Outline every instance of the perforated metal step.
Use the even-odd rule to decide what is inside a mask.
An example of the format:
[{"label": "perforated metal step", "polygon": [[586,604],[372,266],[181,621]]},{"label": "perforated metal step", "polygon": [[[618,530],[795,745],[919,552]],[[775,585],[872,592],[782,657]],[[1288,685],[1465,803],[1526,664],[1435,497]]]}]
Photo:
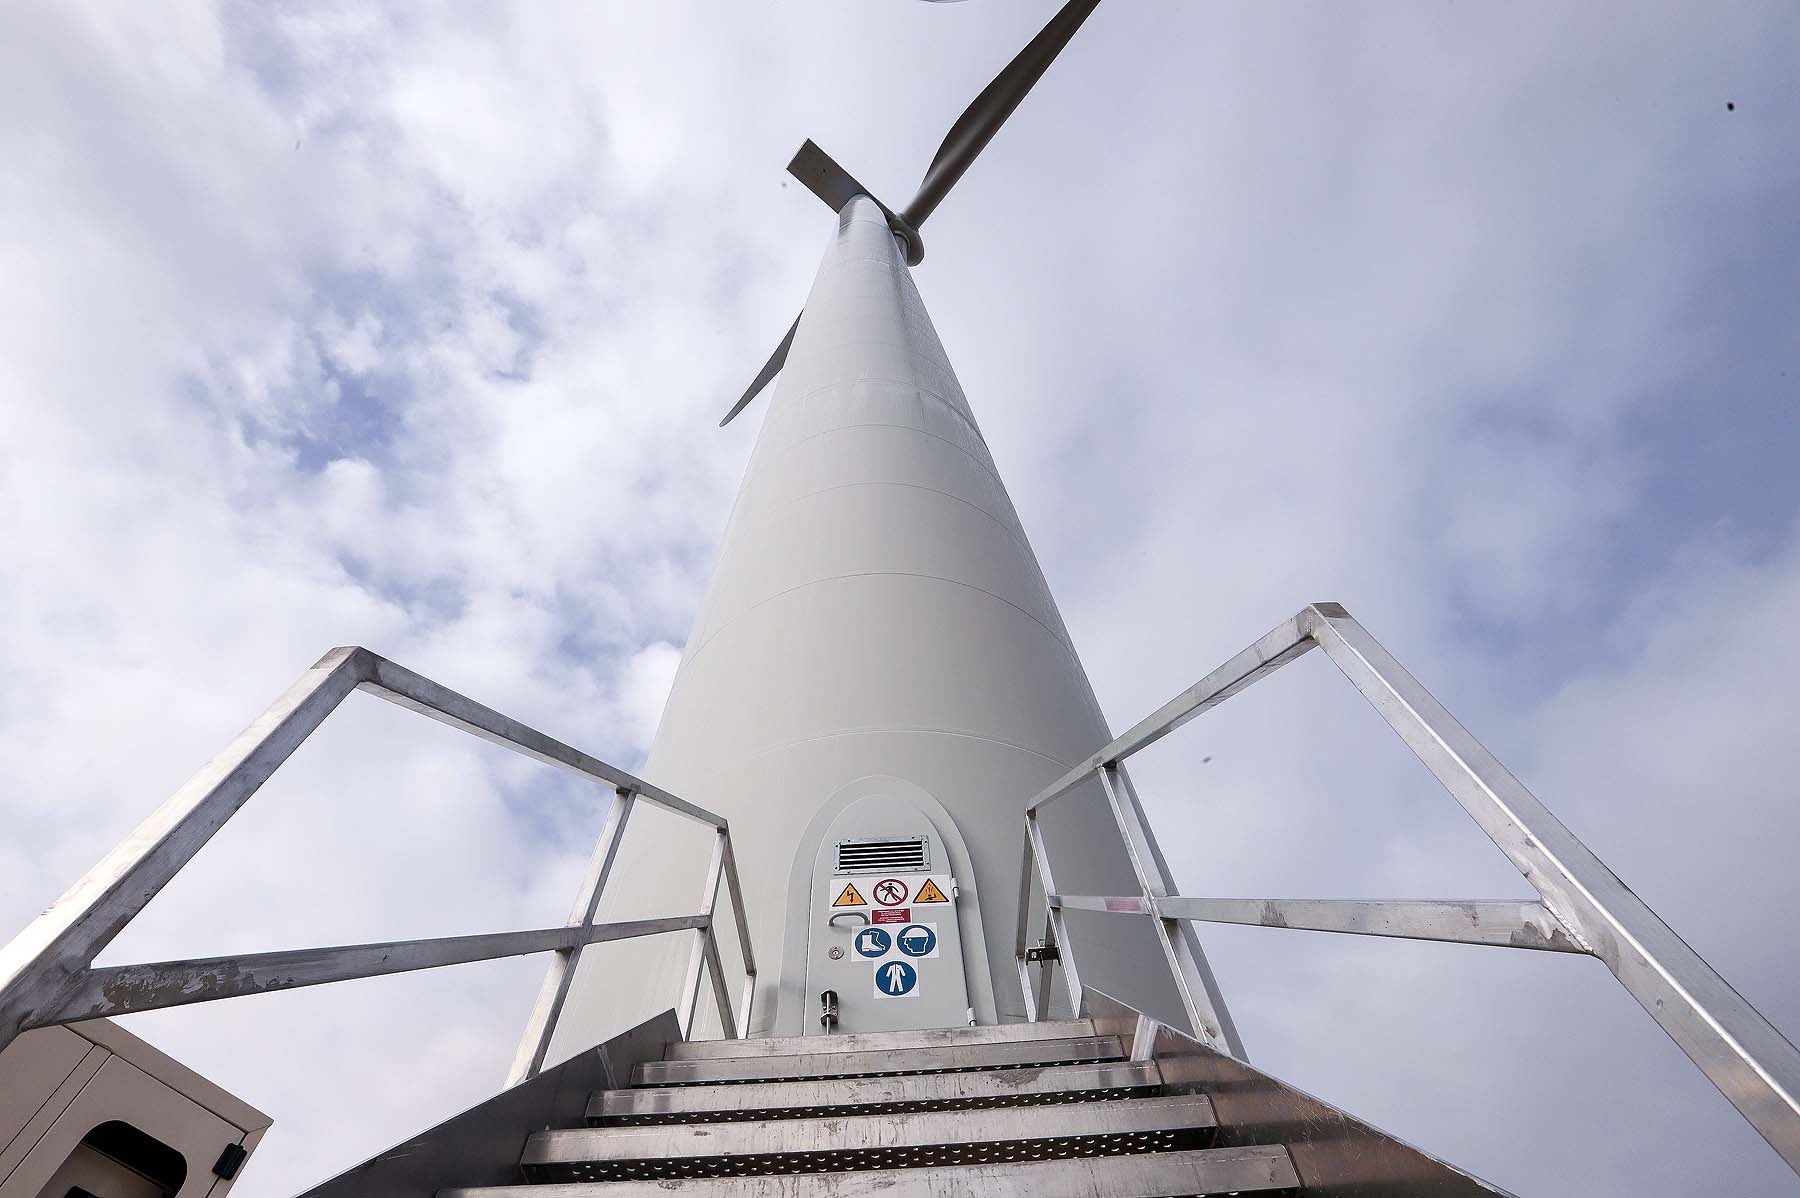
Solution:
[{"label": "perforated metal step", "polygon": [[640,1063],[632,1072],[633,1086],[684,1086],[726,1082],[868,1077],[1122,1060],[1126,1055],[1118,1037],[1080,1037],[966,1045],[957,1042],[929,1048],[786,1054],[701,1060],[669,1060]]},{"label": "perforated metal step", "polygon": [[595,1093],[586,1108],[589,1126],[713,1122],[732,1120],[880,1114],[1123,1099],[1150,1094],[1162,1084],[1160,1069],[1152,1062],[1115,1062],[1098,1064],[1014,1068],[962,1073],[760,1083],[752,1082],[689,1087],[660,1087]]},{"label": "perforated metal step", "polygon": [[1211,1102],[1200,1094],[980,1110],[546,1131],[531,1136],[520,1163],[533,1182],[627,1180],[903,1169],[1159,1152],[1206,1147],[1215,1124]]},{"label": "perforated metal step", "polygon": [[678,1042],[669,1046],[666,1060],[694,1060],[835,1052],[879,1051],[1091,1037],[1097,1034],[1093,1021],[1084,1019],[882,1032]]},{"label": "perforated metal step", "polygon": [[1104,1195],[1108,1198],[1198,1198],[1227,1194],[1298,1195],[1300,1183],[1285,1147],[1256,1146],[1021,1163],[927,1167],[910,1170],[900,1179],[891,1171],[813,1173],[797,1176],[761,1176],[604,1183],[564,1183],[530,1186],[440,1190],[437,1198],[854,1198],[1032,1198],[1069,1198]]}]

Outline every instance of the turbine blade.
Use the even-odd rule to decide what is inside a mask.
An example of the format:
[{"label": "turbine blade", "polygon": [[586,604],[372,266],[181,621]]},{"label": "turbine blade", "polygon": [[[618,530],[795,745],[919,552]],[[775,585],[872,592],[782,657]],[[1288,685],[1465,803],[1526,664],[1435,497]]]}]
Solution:
[{"label": "turbine blade", "polygon": [[840,212],[847,203],[858,194],[874,196],[812,140],[807,139],[787,167],[790,174],[802,183],[835,213]]},{"label": "turbine blade", "polygon": [[1100,0],[1070,0],[995,78],[955,122],[930,165],[915,197],[901,215],[914,229],[923,224],[1073,36]]},{"label": "turbine blade", "polygon": [[793,323],[761,370],[744,393],[719,422],[719,427],[724,427],[742,411],[769,383],[783,367],[801,317],[797,315]]}]

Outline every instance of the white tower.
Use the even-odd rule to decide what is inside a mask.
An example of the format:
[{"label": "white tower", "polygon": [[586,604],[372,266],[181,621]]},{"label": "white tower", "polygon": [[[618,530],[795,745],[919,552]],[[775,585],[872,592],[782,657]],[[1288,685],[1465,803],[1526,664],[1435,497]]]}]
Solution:
[{"label": "white tower", "polygon": [[[1105,720],[972,413],[923,306],[888,214],[864,193],[845,202],[790,348],[645,770],[646,778],[730,818],[765,987],[751,1034],[824,1032],[822,995],[831,990],[842,1008],[834,1030],[858,1031],[1023,1019],[1013,960],[1023,809],[1029,797],[1111,739]],[[616,945],[584,965],[564,1013],[552,1060],[628,1026],[677,990],[676,952]],[[1086,979],[1150,1011],[1178,1020],[1182,1009],[1151,925],[1095,915],[1071,928]],[[1060,886],[1088,894],[1131,892],[1136,885],[1115,823],[1097,795],[1070,798],[1045,819]],[[863,930],[897,910],[894,920],[934,924],[938,943],[903,995],[876,993],[877,969],[860,952],[900,929]],[[690,900],[691,878],[670,879],[660,860],[628,857],[616,882],[644,914],[677,910]],[[927,879],[953,884],[942,905],[917,901]],[[621,1009],[620,996],[646,981],[645,1009]],[[907,893],[862,893],[892,874]],[[883,990],[894,991],[904,974],[891,969]]]}]

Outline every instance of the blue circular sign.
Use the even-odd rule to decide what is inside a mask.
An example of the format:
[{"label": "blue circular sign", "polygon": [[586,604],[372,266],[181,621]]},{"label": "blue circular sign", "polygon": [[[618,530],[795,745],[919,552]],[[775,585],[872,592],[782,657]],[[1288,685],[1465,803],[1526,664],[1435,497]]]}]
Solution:
[{"label": "blue circular sign", "polygon": [[887,997],[899,997],[911,993],[917,985],[918,975],[913,966],[901,960],[894,960],[875,966],[875,981],[878,994]]},{"label": "blue circular sign", "polygon": [[884,929],[876,927],[865,927],[856,934],[854,941],[855,949],[861,957],[872,959],[879,958],[888,952],[891,944],[889,933]]},{"label": "blue circular sign", "polygon": [[898,944],[901,952],[907,956],[916,958],[926,956],[933,952],[937,943],[937,936],[932,928],[919,924],[912,924],[903,928],[897,935]]}]

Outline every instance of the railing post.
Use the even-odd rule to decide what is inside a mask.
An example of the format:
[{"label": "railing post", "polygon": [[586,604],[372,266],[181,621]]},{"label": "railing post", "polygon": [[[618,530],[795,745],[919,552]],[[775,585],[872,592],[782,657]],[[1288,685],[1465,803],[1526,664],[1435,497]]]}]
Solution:
[{"label": "railing post", "polygon": [[[1046,952],[1040,964],[1036,1003],[1030,1017],[1032,1022],[1043,1021],[1048,1014],[1049,998],[1054,969],[1058,956],[1061,952],[1055,924],[1046,910],[1044,945]],[[1079,1004],[1073,1013],[1079,1015]]]},{"label": "railing post", "polygon": [[[507,1089],[534,1076],[541,1069],[584,948],[579,943],[571,949],[559,950],[553,958],[528,1018],[507,1077]],[[569,926],[585,930],[592,925],[636,798],[629,788],[616,789],[607,817],[570,916]]]},{"label": "railing post", "polygon": [[1030,908],[1033,876],[1030,838],[1028,834],[1022,837],[1023,845],[1015,941],[1015,961],[1027,1022],[1037,1022],[1037,1004],[1029,978],[1027,958]]},{"label": "railing post", "polygon": [[[1030,847],[1029,856],[1035,859],[1040,883],[1046,896],[1047,924],[1059,945],[1060,959],[1065,985],[1069,993],[1072,1014],[1080,1015],[1083,993],[1072,945],[1066,929],[1063,912],[1050,905],[1049,897],[1057,892],[1049,857],[1035,812],[1028,811],[1026,817],[1027,836]],[[1047,991],[1039,996],[1040,1011],[1047,1011],[1049,1000]]]},{"label": "railing post", "polygon": [[726,1039],[737,1039],[741,1036],[732,1007],[732,1001],[718,950],[715,919],[705,930],[705,964],[712,983],[715,1002],[719,1010],[722,1036]]},{"label": "railing post", "polygon": [[[707,963],[709,944],[712,929],[710,925],[705,929],[697,929],[681,994],[682,1005],[679,1009],[683,1037],[692,1039],[703,973]],[[714,911],[723,874],[729,834],[723,827],[715,830],[715,842],[700,898],[700,910],[710,913]],[[720,1013],[722,1022],[731,1018],[728,1003]],[[716,948],[711,955],[716,962]]]},{"label": "railing post", "polygon": [[757,971],[744,900],[728,825],[720,825],[724,846],[724,882],[728,900],[732,906],[737,937],[740,948],[745,976],[741,997],[738,1033],[739,1037],[748,1037],[751,1033],[756,987]]},{"label": "railing post", "polygon": [[[1233,1025],[1224,1013],[1224,1005],[1215,980],[1191,930],[1179,919],[1158,917],[1159,938],[1194,1034],[1201,1040],[1242,1060],[1244,1053]],[[1157,900],[1175,893],[1159,858],[1138,799],[1121,763],[1103,765],[1097,772],[1128,852],[1142,895],[1154,911]]]}]

